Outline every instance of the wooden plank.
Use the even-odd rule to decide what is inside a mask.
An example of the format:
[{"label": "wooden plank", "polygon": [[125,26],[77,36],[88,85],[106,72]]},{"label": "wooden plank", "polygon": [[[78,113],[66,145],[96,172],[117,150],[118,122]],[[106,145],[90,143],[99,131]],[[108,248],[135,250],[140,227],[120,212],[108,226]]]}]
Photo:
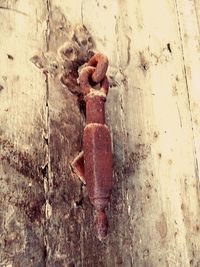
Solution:
[{"label": "wooden plank", "polygon": [[[162,1],[156,0],[152,2],[146,0],[134,1],[130,0],[122,1],[80,1],[48,0],[41,5],[41,1],[25,2],[20,0],[15,2],[3,1],[0,20],[2,40],[6,39],[6,45],[0,41],[2,63],[0,67],[1,127],[1,158],[3,163],[1,167],[1,223],[2,245],[0,265],[5,266],[189,266],[196,266],[200,263],[199,226],[200,228],[198,181],[199,147],[199,105],[198,82],[199,56],[198,43],[199,33],[197,20],[198,16],[198,1]],[[107,122],[112,134],[114,165],[114,185],[111,202],[108,208],[109,220],[109,233],[105,242],[100,242],[96,239],[93,229],[93,210],[83,186],[71,170],[70,163],[81,149],[84,118],[77,96],[80,89],[74,82],[70,88],[62,85],[60,79],[62,72],[76,72],[76,67],[86,60],[91,50],[102,52],[109,57],[110,65],[108,73],[111,84],[111,88],[107,101]],[[33,63],[41,67],[46,75],[46,81],[41,70],[34,68]]]},{"label": "wooden plank", "polygon": [[67,88],[62,86],[60,82],[60,76],[63,71],[64,66],[68,64],[66,63],[61,56],[60,50],[67,41],[70,42],[73,35],[74,25],[76,18],[74,14],[74,21],[69,21],[66,14],[73,14],[73,12],[80,12],[80,6],[64,1],[61,6],[59,1],[51,1],[49,4],[49,21],[48,52],[49,56],[48,61],[48,66],[58,66],[55,68],[50,68],[48,76],[48,98],[49,116],[48,120],[49,134],[49,158],[50,166],[48,178],[48,183],[49,215],[47,218],[47,252],[47,266],[68,266],[68,264],[73,264],[73,260],[76,259],[75,265],[80,266],[81,258],[81,247],[79,243],[81,238],[81,225],[83,213],[81,209],[76,206],[76,202],[78,203],[82,197],[81,194],[81,183],[72,173],[70,167],[70,162],[73,158],[80,148],[81,133],[80,131],[82,123],[80,113],[77,104],[77,97],[70,92]]},{"label": "wooden plank", "polygon": [[[198,192],[198,182],[196,178],[196,168],[192,129],[184,71],[184,64],[182,60],[181,42],[179,36],[178,19],[173,1],[155,1],[151,8],[152,3],[140,0],[133,16],[130,5],[120,9],[127,10],[129,25],[133,26],[134,38],[130,53],[134,57],[125,71],[128,82],[128,90],[124,92],[125,118],[128,135],[128,154],[136,152],[137,145],[142,144],[148,156],[144,159],[143,152],[140,145],[139,168],[132,177],[127,178],[129,183],[135,184],[135,196],[129,193],[129,197],[133,204],[129,214],[130,218],[129,227],[134,226],[134,240],[132,244],[133,250],[132,265],[137,266],[189,266],[193,259],[192,253],[194,239],[187,238],[198,234],[199,216]],[[196,262],[198,262],[199,246],[195,241]],[[131,234],[127,231],[127,237]]]},{"label": "wooden plank", "polygon": [[[54,264],[74,264],[80,266],[176,266],[189,266],[192,261],[193,239],[189,240],[188,235],[198,234],[199,214],[196,173],[195,151],[184,69],[184,63],[182,59],[181,43],[176,6],[172,1],[155,1],[154,5],[146,1],[135,2],[129,1],[100,1],[78,1],[74,4],[70,2],[56,1],[51,4],[52,13],[58,9],[71,25],[84,23],[94,39],[97,51],[103,52],[108,55],[110,62],[109,74],[112,86],[107,104],[108,123],[112,133],[114,153],[114,174],[115,182],[111,204],[109,208],[110,220],[110,231],[108,239],[102,244],[95,238],[92,230],[92,211],[87,199],[83,200],[82,206],[77,209],[72,208],[74,201],[80,193],[77,182],[70,172],[69,163],[73,156],[81,150],[80,140],[82,129],[77,107],[71,103],[76,99],[66,91],[64,101],[61,95],[61,88],[50,79],[50,117],[51,141],[52,181],[59,180],[59,187],[67,195],[66,206],[62,207],[62,200],[55,204],[58,194],[51,203],[54,211],[51,220],[59,224],[59,234],[55,237],[62,240],[62,245],[52,245],[57,242],[51,237],[49,244]],[[59,112],[66,116],[58,115],[55,124],[53,112],[58,106],[55,102],[55,98],[59,102]],[[59,46],[63,42],[51,28],[52,40],[58,40]],[[72,135],[70,128],[66,128],[69,123],[74,130],[73,140],[67,141]],[[199,245],[195,242],[195,254],[199,252]],[[52,190],[55,196],[55,185]],[[58,49],[52,46],[54,52]],[[60,129],[60,123],[65,126]]]},{"label": "wooden plank", "polygon": [[200,172],[199,168],[200,160],[200,135],[199,137],[200,127],[199,119],[200,113],[200,101],[199,82],[200,80],[198,71],[200,67],[199,44],[200,33],[199,29],[198,4],[199,1],[187,1],[177,1],[176,6],[177,14],[179,25],[180,41],[181,39],[182,60],[184,65],[184,69],[186,88],[186,92],[188,95],[188,103],[190,115],[192,132],[192,139],[194,152],[194,157],[195,177],[186,180],[186,186],[187,190],[183,193],[183,214],[185,219],[185,223],[187,228],[186,237],[187,243],[191,245],[188,248],[188,253],[190,257],[190,264],[193,266],[200,264],[199,224],[199,182]]},{"label": "wooden plank", "polygon": [[[116,255],[119,250],[118,256],[125,265],[146,266],[170,266],[177,265],[189,266],[192,259],[192,244],[185,235],[191,233],[191,227],[187,223],[188,219],[193,211],[193,204],[187,204],[187,215],[183,210],[183,200],[189,203],[196,202],[193,220],[193,236],[195,232],[195,225],[199,225],[197,185],[195,167],[195,159],[186,86],[184,78],[182,55],[180,51],[181,43],[179,39],[178,19],[173,2],[155,2],[156,9],[151,8],[151,4],[144,0],[134,4],[130,1],[126,3],[120,1],[116,32],[118,43],[112,42],[118,56],[118,64],[113,66],[117,73],[118,83],[121,87],[121,91],[113,93],[116,98],[114,103],[120,102],[120,108],[114,108],[112,101],[110,110],[113,120],[112,127],[116,160],[117,184],[113,195],[116,214],[111,210],[116,231],[112,231],[113,236],[108,241],[113,246],[107,245],[108,255]],[[92,9],[96,17],[94,6],[88,4],[88,15],[84,16],[84,23],[91,28],[98,28],[92,15]],[[104,265],[109,266],[115,265],[119,260],[112,256],[104,259]],[[121,220],[116,224],[119,214],[121,214]],[[115,63],[117,57],[109,60]],[[186,198],[185,190],[190,191]],[[129,238],[134,231],[133,238]],[[196,246],[196,252],[200,249]],[[105,44],[104,51],[107,52]],[[110,21],[112,16],[108,16]]]},{"label": "wooden plank", "polygon": [[44,190],[42,170],[46,163],[46,144],[44,139],[46,130],[46,87],[45,80],[42,73],[32,63],[30,59],[40,50],[45,50],[45,30],[46,26],[45,21],[45,16],[46,4],[39,1],[6,1],[2,0],[0,4],[0,77],[0,99],[1,103],[0,108],[0,156],[1,160],[0,175],[1,179],[0,190],[0,233],[1,237],[0,262],[0,266],[45,266],[45,245],[43,233],[44,229],[45,194]]},{"label": "wooden plank", "polygon": [[[77,97],[72,94],[65,88],[61,86],[59,79],[59,71],[49,76],[49,116],[50,138],[50,156],[51,176],[49,181],[50,193],[50,204],[52,208],[52,213],[49,219],[48,254],[48,262],[49,266],[59,266],[71,264],[77,266],[97,266],[105,264],[105,246],[98,241],[95,236],[93,226],[93,211],[86,195],[82,201],[84,193],[84,189],[78,179],[72,173],[69,164],[79,152],[81,149],[81,143],[83,128],[83,116],[80,112],[77,103]],[[84,20],[84,10],[91,11],[86,3],[79,1],[73,4],[71,1],[51,1],[49,16],[50,37],[49,38],[49,53],[52,53],[57,59],[58,65],[67,64],[60,61],[59,56],[60,47],[67,41],[72,46],[77,45],[82,39],[90,37],[83,33],[75,30],[77,25],[81,25]],[[86,50],[89,53],[90,42],[80,49]],[[91,37],[98,44],[95,40],[97,33],[91,31]],[[94,3],[93,3],[97,11],[99,7]],[[77,38],[72,38],[74,33]],[[89,28],[89,22],[85,25]],[[78,40],[75,43],[72,39]],[[103,33],[101,38],[104,38]],[[65,28],[61,25],[64,24]]]},{"label": "wooden plank", "polygon": [[199,178],[200,175],[198,167],[200,163],[200,156],[199,152],[200,148],[200,140],[199,136],[200,126],[199,122],[200,106],[199,79],[198,70],[200,66],[199,47],[199,37],[200,33],[199,24],[200,17],[199,12],[199,1],[182,1],[181,3],[177,2],[177,15],[179,20],[179,24],[180,36],[182,44],[182,53],[184,65],[185,76],[187,86],[189,106],[191,115],[191,120],[193,132],[193,139],[195,148],[196,162],[196,171]]}]

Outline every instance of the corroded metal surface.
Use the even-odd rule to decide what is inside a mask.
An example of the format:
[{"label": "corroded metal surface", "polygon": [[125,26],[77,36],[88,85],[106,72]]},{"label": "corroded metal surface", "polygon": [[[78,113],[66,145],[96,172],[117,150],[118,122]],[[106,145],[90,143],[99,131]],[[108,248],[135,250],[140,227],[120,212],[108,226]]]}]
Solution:
[{"label": "corroded metal surface", "polygon": [[[80,158],[73,162],[73,166],[77,174],[81,177],[83,173],[86,181],[86,186],[89,196],[89,198],[96,211],[96,219],[95,223],[96,231],[96,235],[100,241],[101,240],[106,237],[107,233],[108,225],[107,217],[105,211],[106,208],[110,199],[112,184],[112,158],[111,139],[109,131],[105,123],[105,102],[109,87],[109,83],[106,74],[108,63],[108,58],[101,54],[95,54],[90,60],[86,67],[80,72],[80,83],[86,102],[86,126],[84,130],[83,140],[84,166],[84,170],[81,171],[81,166],[77,164]],[[100,83],[100,88],[96,89],[91,86],[90,80]]]}]

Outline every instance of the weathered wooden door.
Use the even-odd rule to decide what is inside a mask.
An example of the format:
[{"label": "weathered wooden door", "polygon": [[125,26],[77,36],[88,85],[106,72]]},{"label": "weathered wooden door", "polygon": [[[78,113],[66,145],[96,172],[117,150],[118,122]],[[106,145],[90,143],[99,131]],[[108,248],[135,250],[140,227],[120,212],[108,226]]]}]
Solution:
[{"label": "weathered wooden door", "polygon": [[[194,0],[102,0],[78,0],[74,1],[64,0],[0,0],[0,159],[0,266],[6,267],[45,266],[52,267],[71,266],[122,266],[127,267],[200,266],[200,216],[199,193],[200,135],[200,34],[199,30],[200,16],[200,0]],[[107,110],[107,123],[111,132],[113,143],[113,162],[114,184],[111,202],[107,212],[109,216],[109,233],[105,242],[99,242],[94,235],[93,226],[93,210],[84,187],[70,169],[70,163],[81,149],[84,118],[77,96],[77,88],[63,86],[60,81],[60,75],[67,70],[73,75],[81,61],[76,52],[86,60],[91,50],[101,52],[108,56],[110,63],[108,73],[111,86],[106,106]],[[75,61],[76,68],[70,64]]]}]

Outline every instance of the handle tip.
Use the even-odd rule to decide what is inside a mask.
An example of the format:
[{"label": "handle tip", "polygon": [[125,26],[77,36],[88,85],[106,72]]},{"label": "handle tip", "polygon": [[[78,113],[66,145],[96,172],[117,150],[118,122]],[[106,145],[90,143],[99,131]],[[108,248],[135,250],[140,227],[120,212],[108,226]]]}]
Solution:
[{"label": "handle tip", "polygon": [[96,230],[96,234],[97,238],[101,241],[106,238],[108,230],[108,222],[107,217],[105,213],[105,211],[97,211],[95,224]]}]

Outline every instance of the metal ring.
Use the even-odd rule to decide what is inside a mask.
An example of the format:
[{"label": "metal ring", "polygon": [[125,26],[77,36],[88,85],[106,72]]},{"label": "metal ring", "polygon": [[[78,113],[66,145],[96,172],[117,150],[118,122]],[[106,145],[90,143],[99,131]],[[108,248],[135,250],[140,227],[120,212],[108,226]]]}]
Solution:
[{"label": "metal ring", "polygon": [[97,83],[101,82],[106,74],[106,73],[108,66],[108,59],[105,55],[98,53],[97,53],[89,60],[88,65],[88,66],[92,66],[95,67],[95,70],[93,74],[92,75],[92,80]]},{"label": "metal ring", "polygon": [[103,79],[100,83],[100,88],[99,90],[97,89],[92,88],[92,87],[89,82],[89,77],[93,75],[95,72],[96,68],[94,67],[89,66],[84,68],[83,68],[81,72],[80,73],[79,79],[81,88],[82,89],[84,94],[86,95],[90,93],[99,94],[99,92],[105,94],[105,97],[108,93],[109,87],[109,82],[107,76],[104,75]]}]

